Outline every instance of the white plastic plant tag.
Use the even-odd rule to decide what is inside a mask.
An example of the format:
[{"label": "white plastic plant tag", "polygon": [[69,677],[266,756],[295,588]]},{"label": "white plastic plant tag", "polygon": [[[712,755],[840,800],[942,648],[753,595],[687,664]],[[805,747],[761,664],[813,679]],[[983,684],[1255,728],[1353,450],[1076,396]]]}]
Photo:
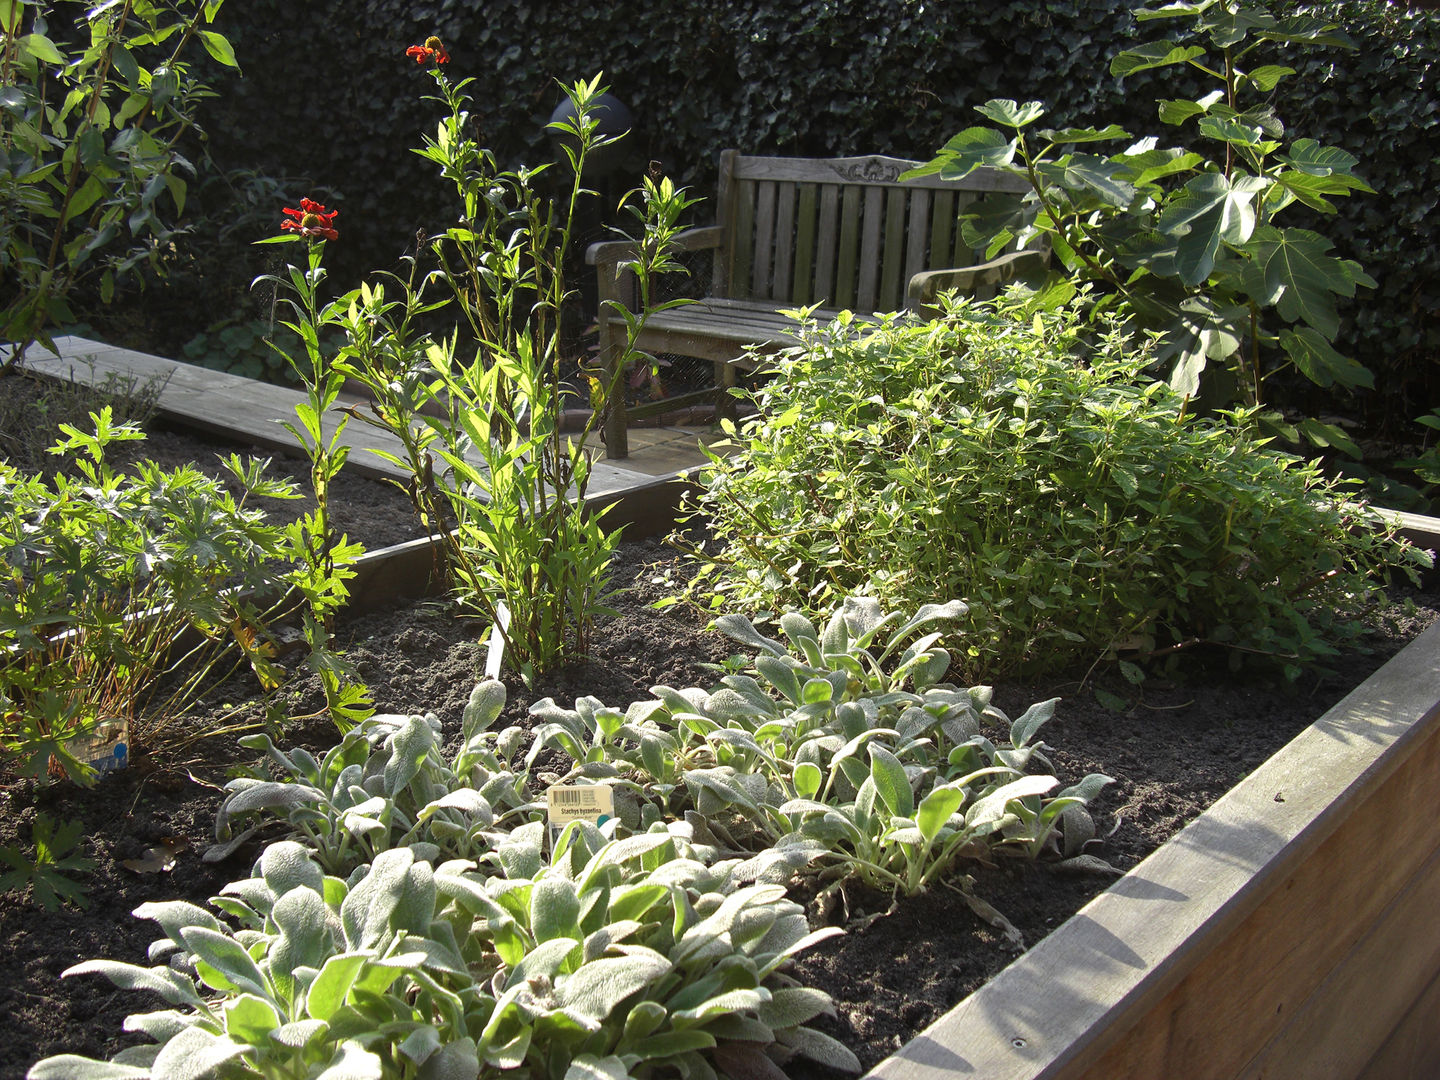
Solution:
[{"label": "white plastic plant tag", "polygon": [[571,821],[586,820],[600,826],[614,817],[614,795],[611,786],[598,784],[553,785],[546,790],[547,819],[548,831],[552,844]]},{"label": "white plastic plant tag", "polygon": [[508,630],[510,619],[510,613],[507,605],[502,601],[497,604],[497,624],[492,626],[489,639],[485,670],[486,677],[490,679],[499,679],[503,661],[504,645],[504,636],[501,630]]}]

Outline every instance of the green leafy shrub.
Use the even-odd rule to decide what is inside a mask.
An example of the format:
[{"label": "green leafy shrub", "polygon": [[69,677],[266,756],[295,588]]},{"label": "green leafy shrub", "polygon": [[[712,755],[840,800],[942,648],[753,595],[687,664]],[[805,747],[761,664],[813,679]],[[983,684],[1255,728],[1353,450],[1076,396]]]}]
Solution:
[{"label": "green leafy shrub", "polygon": [[82,820],[59,822],[43,814],[38,814],[32,826],[32,839],[35,851],[33,858],[13,846],[0,847],[0,862],[9,867],[0,877],[0,894],[30,889],[35,900],[48,912],[56,912],[62,903],[69,902],[81,908],[87,907],[87,887],[71,879],[66,873],[87,873],[95,868],[95,862],[80,852],[80,842],[86,828]]},{"label": "green leafy shrub", "polygon": [[[391,65],[397,27],[443,36],[452,54],[451,69],[473,76],[478,119],[501,162],[534,161],[545,142],[544,116],[558,100],[552,85],[600,69],[637,118],[621,182],[632,185],[650,159],[660,159],[677,181],[707,195],[713,188],[719,150],[823,156],[871,153],[926,159],[989,98],[1046,100],[1052,127],[1084,126],[1101,117],[1141,136],[1171,131],[1156,120],[1155,100],[1202,92],[1180,67],[1140,73],[1119,81],[1107,69],[1111,57],[1155,36],[1133,17],[1142,0],[1010,0],[968,6],[962,19],[937,18],[911,0],[800,0],[783,6],[758,0],[676,0],[638,20],[624,8],[562,0],[540,7],[526,0],[498,0],[485,6],[416,6],[408,0],[325,1],[302,10],[280,0],[249,0],[219,16],[247,70],[212,107],[223,118],[210,127],[212,153],[225,164],[349,180],[337,200],[353,230],[332,271],[345,282],[407,250],[417,227],[439,232],[443,191],[421,162],[396,160],[393,135],[423,121],[424,109],[411,96],[419,70]],[[1392,0],[1326,0],[1283,6],[1283,15],[1311,15],[1342,26],[1358,48],[1293,51],[1280,61],[1298,72],[1273,87],[1270,104],[1296,130],[1357,157],[1364,179],[1384,196],[1341,200],[1333,217],[1286,211],[1293,224],[1322,231],[1379,282],[1362,304],[1344,304],[1336,349],[1376,372],[1375,392],[1323,392],[1304,382],[1273,388],[1277,405],[1302,400],[1307,415],[1362,408],[1374,425],[1427,412],[1435,403],[1440,314],[1432,268],[1440,231],[1440,161],[1432,150],[1440,130],[1440,10]],[[354,106],[325,117],[329,139],[293,139],[340,84]],[[297,66],[293,48],[318,22],[330,28],[346,48],[318,51]],[[355,69],[367,72],[364,82],[345,81]]]},{"label": "green leafy shrub", "polygon": [[[621,373],[648,316],[669,303],[651,303],[651,282],[678,267],[673,251],[679,216],[691,201],[667,179],[647,178],[634,209],[645,233],[634,258],[623,269],[636,275],[646,307],[626,315],[629,340],[609,382],[586,369],[572,382],[566,380],[561,328],[563,309],[575,299],[565,277],[582,205],[594,194],[584,187],[585,160],[617,139],[601,134],[593,109],[602,91],[598,77],[567,87],[574,117],[552,125],[569,167],[549,195],[538,178],[552,166],[501,170],[492,151],[475,139],[467,79],[453,83],[438,64],[433,68],[438,98],[448,111],[417,153],[440,167],[463,207],[461,223],[420,243],[437,267],[416,281],[419,259],[410,261],[410,276],[393,279],[404,299],[387,299],[384,285],[367,285],[335,301],[318,321],[343,327],[347,340],[334,367],[314,376],[329,379],[337,392],[344,375],[359,381],[373,400],[355,415],[399,437],[402,455],[382,455],[414,473],[410,493],[427,526],[441,534],[447,572],[461,603],[486,620],[503,643],[507,661],[526,677],[583,654],[597,617],[608,612],[609,563],[620,536],[585,505],[594,455],[587,445],[612,394],[622,392]],[[417,331],[417,318],[442,309],[452,318],[450,333],[433,338]],[[580,431],[566,431],[561,420],[567,407],[592,405]],[[308,324],[288,324],[314,342],[317,334]],[[312,275],[319,264],[312,248]]]},{"label": "green leafy shrub", "polygon": [[[43,775],[52,760],[76,781],[89,782],[94,772],[67,744],[112,719],[127,718],[137,739],[152,738],[196,697],[212,670],[228,654],[266,665],[255,644],[270,614],[260,607],[287,583],[288,568],[281,557],[282,527],[266,523],[263,513],[228,494],[221,483],[188,466],[168,471],[143,460],[128,474],[116,474],[105,456],[111,443],[144,439],[138,428],[112,425],[110,408],[91,414],[93,431],[66,424],[52,453],[70,457],[74,473],[47,481],[0,462],[0,628],[8,645],[0,656],[0,754],[15,758],[22,773]],[[233,457],[223,462],[248,495],[294,497],[289,485],[262,479],[263,463]],[[179,672],[159,698],[162,675]]]},{"label": "green leafy shrub", "polygon": [[[236,67],[231,44],[211,26],[224,0],[162,4],[152,0],[86,5],[9,0],[0,10],[4,33],[0,40],[0,160],[0,271],[18,286],[0,303],[0,338],[16,344],[3,366],[18,366],[32,342],[51,346],[50,327],[76,319],[66,294],[84,279],[94,279],[105,302],[113,295],[116,281],[144,264],[155,264],[181,233],[161,212],[167,202],[176,216],[183,214],[188,190],[184,175],[196,172],[177,145],[194,123],[197,104],[211,93],[193,72],[190,54],[202,47],[217,64]],[[67,16],[75,21],[73,46],[64,39]]]},{"label": "green leafy shrub", "polygon": [[700,502],[718,542],[701,571],[702,584],[733,604],[820,609],[845,592],[867,591],[887,606],[913,606],[937,595],[961,596],[969,604],[962,666],[967,673],[1054,670],[1125,648],[1151,657],[1204,642],[1279,658],[1289,669],[1333,652],[1326,635],[1344,632],[1343,614],[1376,587],[1375,571],[1424,561],[1349,501],[1353,485],[1324,479],[1317,466],[1267,449],[1244,411],[1207,418],[1188,416],[1175,392],[1141,376],[1152,355],[1115,331],[1088,342],[1073,311],[1029,317],[1014,300],[957,305],[938,321],[909,325],[890,320],[861,335],[852,324],[808,329],[805,344],[777,362],[774,380],[755,395],[761,414],[744,428],[735,457],[713,459]]}]

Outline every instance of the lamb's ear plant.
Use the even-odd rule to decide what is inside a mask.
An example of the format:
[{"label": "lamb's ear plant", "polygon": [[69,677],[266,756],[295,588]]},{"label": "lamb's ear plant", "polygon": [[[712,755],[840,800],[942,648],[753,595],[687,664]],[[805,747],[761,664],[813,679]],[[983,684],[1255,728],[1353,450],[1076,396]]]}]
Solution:
[{"label": "lamb's ear plant", "polygon": [[241,746],[264,751],[266,762],[283,780],[239,777],[230,781],[216,819],[216,844],[205,854],[208,862],[225,858],[275,825],[303,840],[326,872],[345,875],[391,848],[408,847],[427,860],[477,859],[490,849],[495,834],[537,817],[544,807],[532,797],[527,773],[510,768],[525,733],[519,727],[491,730],[505,702],[504,684],[490,679],[476,686],[465,709],[459,751],[448,760],[443,753],[444,732],[436,716],[375,714],[360,722],[319,759],[300,747],[284,753],[263,733],[242,737]]},{"label": "lamb's ear plant", "polygon": [[494,1008],[494,997],[470,975],[455,929],[458,913],[439,919],[435,871],[406,848],[389,851],[347,881],[325,876],[300,844],[282,843],[265,850],[251,878],[227,887],[215,903],[242,924],[235,930],[204,909],[184,901],[142,904],[134,914],[158,922],[163,934],[150,948],[151,967],[103,959],[69,967],[64,976],[102,974],[120,988],[158,993],[172,1008],[132,1014],[125,1027],[154,1041],[120,1051],[107,1063],[68,1054],[44,1059],[29,1070],[29,1080],[96,1080],[129,1076],[262,1077],[322,1075],[375,1078],[403,1075],[447,1076],[466,1066],[476,1075],[481,1052],[471,1031],[482,1032]]},{"label": "lamb's ear plant", "polygon": [[431,866],[408,848],[390,849],[344,880],[326,874],[302,844],[284,841],[265,849],[250,878],[230,884],[213,903],[239,924],[238,930],[186,901],[142,905],[135,914],[158,922],[164,934],[150,948],[151,967],[106,960],[84,961],[65,975],[102,974],[122,988],[155,991],[175,1008],[132,1016],[126,1026],[151,1036],[153,1044],[120,1051],[108,1064],[67,1054],[40,1062],[27,1074],[34,1080],[152,1075],[303,1076],[477,1076],[481,1069],[513,1070],[557,1080],[592,1065],[622,1075],[673,1068],[687,1075],[748,1076],[803,1055],[851,1073],[860,1069],[851,1052],[806,1023],[833,1008],[828,997],[785,976],[787,959],[837,930],[810,931],[800,908],[776,885],[746,883],[738,860],[708,866],[715,854],[690,843],[684,825],[663,826],[627,839],[609,840],[587,823],[572,823],[546,854],[543,825],[537,822],[498,837],[482,876],[467,859]]},{"label": "lamb's ear plant", "polygon": [[[991,100],[977,109],[994,127],[969,127],[953,137],[929,164],[908,174],[959,178],[982,166],[1001,169],[1027,181],[1033,190],[1021,196],[998,194],[984,198],[963,220],[966,241],[994,252],[1014,243],[1046,242],[1070,281],[1092,283],[1103,289],[1102,310],[1123,301],[1138,325],[1161,336],[1154,362],[1165,365],[1172,387],[1185,398],[1202,395],[1211,404],[1261,405],[1266,380],[1290,369],[1321,387],[1372,387],[1371,371],[1333,348],[1340,321],[1336,302],[1376,283],[1354,261],[1337,256],[1324,235],[1280,220],[1290,206],[1334,215],[1332,199],[1372,190],[1354,174],[1358,161],[1348,153],[1286,129],[1269,102],[1275,87],[1296,72],[1284,63],[1283,48],[1295,46],[1354,48],[1337,23],[1312,14],[1282,14],[1239,0],[1202,0],[1136,11],[1139,22],[1188,22],[1189,40],[1158,39],[1117,54],[1108,70],[1117,77],[1174,68],[1209,81],[1200,97],[1159,101],[1159,123],[1191,132],[1187,143],[1169,146],[1156,134],[1137,138],[1119,127],[1042,128],[1043,103]],[[1354,447],[1340,430],[1313,417],[1299,427],[1320,446]]]},{"label": "lamb's ear plant", "polygon": [[[956,621],[967,611],[961,602],[925,605],[912,616],[884,611],[874,597],[849,597],[820,630],[803,615],[788,613],[778,620],[784,640],[769,636],[743,615],[718,618],[717,628],[756,651],[750,671],[727,674],[713,691],[654,687],[655,699],[620,712],[585,698],[568,711],[547,698],[531,710],[546,722],[537,728],[531,759],[552,748],[575,760],[574,773],[639,788],[643,816],[655,808],[686,813],[688,822],[726,850],[759,853],[796,873],[815,863],[836,866],[829,889],[852,877],[906,896],[922,891],[963,857],[988,858],[993,854],[1075,856],[1095,833],[1084,807],[1110,780],[1096,773],[1052,796],[1061,783],[1055,777],[1035,733],[1054,712],[1056,700],[1038,703],[1013,722],[992,704],[989,687],[959,688],[942,682],[951,660],[933,626]],[[1005,726],[1007,740],[998,747],[980,731],[982,724]]]}]

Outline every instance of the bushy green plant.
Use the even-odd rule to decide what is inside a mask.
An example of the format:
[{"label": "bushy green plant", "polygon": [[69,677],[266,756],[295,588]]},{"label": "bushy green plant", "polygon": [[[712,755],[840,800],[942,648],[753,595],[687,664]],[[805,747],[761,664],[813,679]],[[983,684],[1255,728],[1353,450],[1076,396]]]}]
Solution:
[{"label": "bushy green plant", "polygon": [[321,333],[336,317],[341,301],[322,306],[320,290],[325,279],[324,241],[339,236],[331,224],[337,213],[307,198],[301,200],[300,209],[286,208],[280,234],[259,243],[304,243],[304,266],[287,263],[284,277],[266,275],[256,280],[273,285],[292,319],[281,322],[300,342],[299,356],[270,339],[266,345],[283,358],[305,390],[305,399],[294,406],[294,420],[282,422],[308,459],[314,509],[286,527],[286,543],[298,569],[293,586],[304,602],[301,618],[311,666],[321,683],[329,716],[343,730],[374,712],[366,687],[330,643],[334,617],[349,597],[347,581],[354,576],[353,564],[365,550],[332,528],[328,491],[349,457],[350,447],[343,437],[351,416],[336,406],[345,378],[322,345]]},{"label": "bushy green plant", "polygon": [[67,901],[83,908],[87,906],[87,888],[66,875],[89,872],[95,868],[95,862],[81,853],[79,847],[85,824],[79,820],[59,822],[43,814],[37,814],[32,827],[33,857],[13,846],[0,847],[0,862],[9,867],[0,877],[0,893],[19,892],[28,888],[36,901],[48,912],[54,912]]},{"label": "bushy green plant", "polygon": [[1376,587],[1380,571],[1426,561],[1351,500],[1354,485],[1324,478],[1318,467],[1268,448],[1244,410],[1208,418],[1187,415],[1176,392],[1143,376],[1153,354],[1112,328],[1095,341],[1073,311],[1037,315],[1010,299],[984,304],[958,303],[936,322],[889,322],[860,334],[852,324],[809,328],[804,345],[777,362],[774,379],[755,395],[761,413],[739,433],[737,454],[712,461],[699,502],[714,530],[716,549],[704,558],[701,587],[738,606],[821,608],[848,590],[870,592],[888,607],[912,607],[940,594],[965,598],[963,669],[967,673],[1055,670],[1122,650],[1152,658],[1205,642],[1279,659],[1290,669],[1333,652],[1326,637],[1344,630],[1344,613]]},{"label": "bushy green plant", "polygon": [[[15,758],[22,773],[42,776],[52,760],[76,781],[88,782],[95,773],[67,744],[110,719],[128,718],[135,736],[145,740],[190,703],[228,650],[237,647],[261,670],[267,664],[256,643],[269,615],[261,606],[287,583],[288,569],[282,558],[281,527],[266,523],[263,513],[228,494],[221,483],[188,466],[168,471],[142,460],[126,475],[113,471],[105,454],[112,443],[144,439],[138,428],[113,425],[109,407],[91,415],[92,431],[66,424],[51,453],[69,457],[73,472],[47,481],[0,462],[0,629],[7,644],[0,656],[0,753]],[[263,463],[231,457],[223,463],[248,496],[294,497],[289,485],[263,479]],[[162,699],[156,696],[163,675],[176,672]]]},{"label": "bushy green plant", "polygon": [[[200,45],[219,64],[235,67],[235,56],[226,38],[211,27],[223,0],[158,3],[153,0],[58,5],[30,0],[8,0],[0,8],[0,201],[0,273],[18,288],[0,305],[0,338],[15,343],[4,362],[6,370],[19,364],[31,343],[49,344],[53,324],[75,321],[65,296],[81,280],[96,278],[102,298],[109,301],[117,279],[143,264],[156,262],[179,233],[161,214],[167,201],[178,216],[184,211],[191,164],[181,153],[179,141],[193,125],[195,108],[210,93],[194,74],[186,53]],[[76,25],[73,45],[63,38],[67,8]]]}]

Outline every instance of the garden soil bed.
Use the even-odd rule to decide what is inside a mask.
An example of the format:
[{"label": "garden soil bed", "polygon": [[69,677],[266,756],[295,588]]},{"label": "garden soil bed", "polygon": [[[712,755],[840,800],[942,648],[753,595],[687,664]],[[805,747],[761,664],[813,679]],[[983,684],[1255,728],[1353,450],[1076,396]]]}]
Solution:
[{"label": "garden soil bed", "polygon": [[[168,730],[161,746],[137,749],[132,766],[88,791],[0,776],[0,844],[27,848],[37,812],[84,823],[83,851],[97,866],[80,879],[88,890],[88,907],[47,913],[18,893],[0,897],[0,1009],[7,1037],[0,1046],[0,1077],[19,1077],[39,1057],[67,1051],[105,1057],[129,1040],[120,1028],[126,1014],[159,1006],[93,975],[60,982],[60,972],[82,959],[102,956],[142,963],[156,928],[128,914],[145,901],[183,897],[202,903],[228,881],[247,875],[253,849],[216,866],[202,861],[222,786],[236,768],[258,763],[228,735],[193,738],[220,723],[264,723],[267,708],[249,679],[235,679],[209,696],[207,710]],[[1230,676],[1217,658],[1197,656],[1183,683],[1102,684],[1132,702],[1124,712],[1108,711],[1072,683],[997,686],[996,702],[1013,716],[1031,702],[1059,694],[1065,700],[1043,734],[1062,782],[1099,770],[1117,779],[1094,805],[1100,855],[1121,871],[1138,863],[1435,619],[1440,600],[1431,590],[1375,613],[1367,651],[1338,657],[1330,674],[1308,675],[1290,686]],[[827,1029],[850,1045],[867,1067],[880,1060],[1007,964],[1016,952],[1002,932],[978,918],[949,882],[844,936],[824,943],[799,958],[796,976],[833,994],[838,1008]],[[548,695],[565,704],[586,693],[616,706],[644,696],[652,685],[711,685],[719,676],[708,668],[737,650],[706,627],[706,616],[681,604],[656,613],[650,605],[668,592],[663,577],[678,566],[664,544],[651,540],[622,544],[616,567],[619,617],[601,625],[588,660],[557,673],[531,691],[509,676],[508,722],[524,722],[529,703]],[[339,630],[343,647],[385,712],[436,712],[453,732],[484,657],[475,643],[481,628],[434,601],[385,608],[345,622]],[[1109,884],[1106,876],[1063,874],[1042,866],[1008,862],[996,867],[967,866],[976,893],[1011,921],[1029,947]],[[371,543],[370,525],[390,520],[380,545],[413,533],[407,502],[393,487],[356,479],[336,499],[353,507],[346,528]],[[302,715],[320,707],[318,688],[299,678],[268,705],[272,718]],[[327,722],[278,719],[281,742],[321,747],[334,737]],[[202,452],[182,433],[163,432],[151,440],[150,456],[186,461]],[[173,871],[142,874],[124,865],[166,841],[180,850]],[[859,898],[872,914],[888,907],[888,897]]]}]

